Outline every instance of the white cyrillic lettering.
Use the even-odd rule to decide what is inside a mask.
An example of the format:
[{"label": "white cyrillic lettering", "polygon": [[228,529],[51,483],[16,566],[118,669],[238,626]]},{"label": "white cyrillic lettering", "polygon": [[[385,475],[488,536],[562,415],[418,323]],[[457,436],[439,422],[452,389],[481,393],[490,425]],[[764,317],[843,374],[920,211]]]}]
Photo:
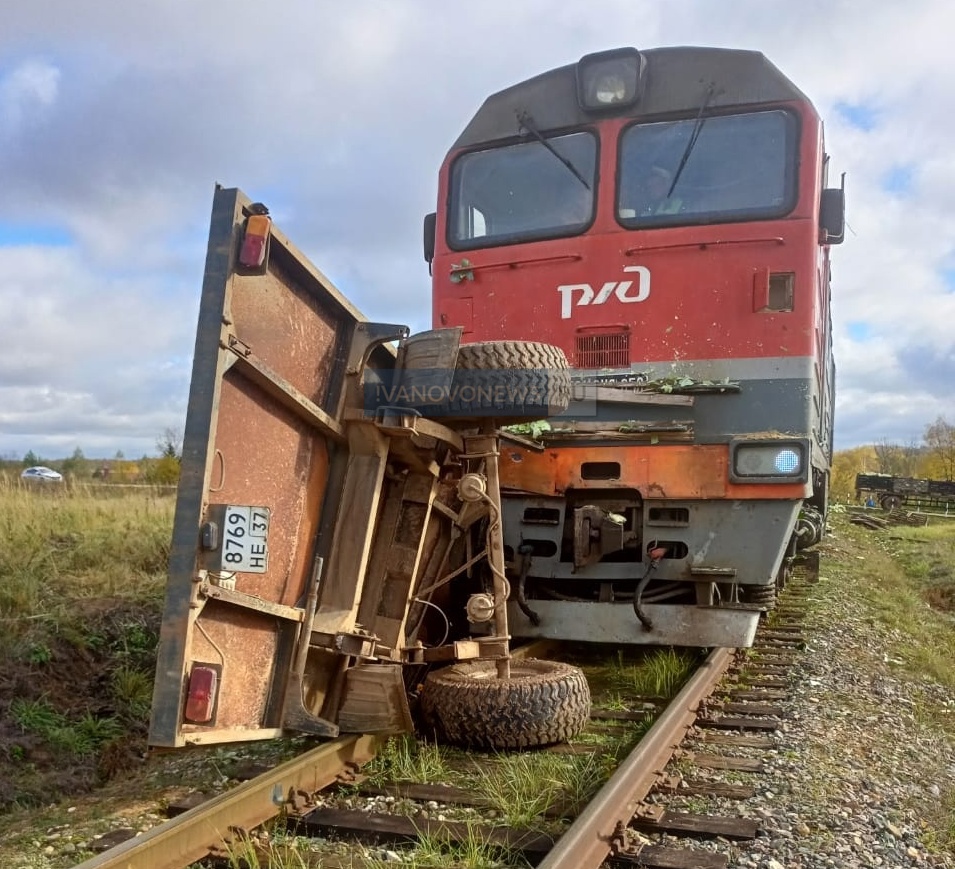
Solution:
[{"label": "white cyrillic lettering", "polygon": [[650,293],[650,272],[648,268],[643,266],[636,265],[623,267],[625,272],[633,272],[637,273],[639,277],[638,284],[639,289],[635,297],[627,294],[633,282],[629,281],[621,282],[617,290],[616,295],[621,302],[640,302],[646,300]]},{"label": "white cyrillic lettering", "polygon": [[605,282],[597,293],[589,283],[559,285],[557,289],[561,296],[561,319],[571,319],[574,305],[574,291],[581,291],[576,301],[576,306],[599,305],[606,303],[613,295],[622,303],[642,302],[646,300],[650,293],[650,271],[647,267],[636,265],[624,267],[624,271],[634,273],[638,276],[636,290],[632,289],[635,281],[631,280]]},{"label": "white cyrillic lettering", "polygon": [[589,284],[574,284],[572,285],[561,285],[557,289],[561,296],[561,319],[568,319],[571,317],[573,302],[573,291],[580,290],[582,294],[577,303],[579,305],[586,305],[590,303],[594,296],[594,291]]}]

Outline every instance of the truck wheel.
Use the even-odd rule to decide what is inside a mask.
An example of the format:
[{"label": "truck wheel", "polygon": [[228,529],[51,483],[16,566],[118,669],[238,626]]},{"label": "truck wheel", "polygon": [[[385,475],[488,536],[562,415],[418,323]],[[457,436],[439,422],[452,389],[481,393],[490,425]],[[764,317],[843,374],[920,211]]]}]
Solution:
[{"label": "truck wheel", "polygon": [[453,373],[420,364],[431,349],[424,344],[416,348],[407,371],[402,376],[402,389],[396,404],[410,407],[425,416],[448,422],[466,421],[470,424],[477,418],[492,418],[500,425],[533,421],[561,413],[569,406],[571,398],[571,380],[569,366],[562,350],[550,344],[518,341],[491,341],[460,345]]},{"label": "truck wheel", "polygon": [[902,500],[898,495],[883,495],[880,501],[881,506],[884,510],[889,511],[895,510],[901,508]]},{"label": "truck wheel", "polygon": [[571,377],[566,357],[560,348],[545,343],[512,341],[492,341],[460,345],[448,400],[440,405],[419,408],[424,415],[462,420],[478,418],[493,418],[501,425],[537,420],[563,412],[569,406],[571,398]]},{"label": "truck wheel", "polygon": [[463,747],[490,750],[512,750],[543,746],[568,740],[578,734],[588,722],[590,711],[590,692],[585,676],[580,669],[564,663],[534,659],[512,661],[510,679],[498,679],[495,662],[477,661],[458,663],[429,674],[422,689],[421,706],[426,726],[433,731],[440,740]]}]

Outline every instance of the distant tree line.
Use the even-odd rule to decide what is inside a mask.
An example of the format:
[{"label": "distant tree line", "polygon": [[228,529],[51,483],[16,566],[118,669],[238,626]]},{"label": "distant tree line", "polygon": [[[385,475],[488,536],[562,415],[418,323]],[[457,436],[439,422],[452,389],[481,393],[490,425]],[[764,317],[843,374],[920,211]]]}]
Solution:
[{"label": "distant tree line", "polygon": [[901,477],[950,481],[955,479],[955,425],[949,423],[942,415],[933,422],[925,426],[921,444],[913,441],[906,444],[889,442],[886,438],[877,443],[838,452],[834,457],[832,473],[832,493],[837,499],[854,497],[854,483],[857,473],[878,473]]},{"label": "distant tree line", "polygon": [[106,483],[144,483],[154,485],[176,485],[179,479],[182,444],[182,437],[178,431],[168,427],[157,440],[156,445],[158,457],[143,457],[137,461],[126,459],[122,451],[117,451],[111,459],[99,458],[95,459],[87,458],[78,446],[69,458],[58,460],[45,459],[31,449],[20,460],[10,459],[0,463],[11,468],[24,468],[41,465],[53,468],[68,478],[79,480],[94,480]]}]

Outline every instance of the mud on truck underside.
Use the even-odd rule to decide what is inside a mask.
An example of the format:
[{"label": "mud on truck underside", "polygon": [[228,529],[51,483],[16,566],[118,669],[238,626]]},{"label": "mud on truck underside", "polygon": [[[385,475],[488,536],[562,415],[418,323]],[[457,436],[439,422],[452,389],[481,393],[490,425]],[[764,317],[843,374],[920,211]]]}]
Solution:
[{"label": "mud on truck underside", "polygon": [[[446,329],[411,337],[403,325],[368,322],[272,224],[266,210],[234,189],[216,189],[204,277],[150,733],[151,745],[173,746],[267,738],[293,731],[331,737],[342,731],[394,733],[414,727],[408,697],[423,680],[425,725],[450,741],[491,748],[519,748],[567,739],[584,726],[589,713],[589,691],[579,669],[547,661],[510,662],[506,612],[509,584],[505,575],[498,476],[499,423],[541,418],[566,407],[571,383],[562,352],[548,345],[506,342],[459,348],[460,329]],[[417,396],[418,411],[408,409],[408,395]]]}]

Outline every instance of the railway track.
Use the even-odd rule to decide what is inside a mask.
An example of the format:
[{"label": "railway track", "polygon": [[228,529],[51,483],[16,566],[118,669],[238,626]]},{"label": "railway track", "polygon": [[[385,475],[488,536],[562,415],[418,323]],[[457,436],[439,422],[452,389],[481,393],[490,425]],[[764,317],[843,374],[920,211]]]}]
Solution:
[{"label": "railway track", "polygon": [[[788,675],[803,643],[801,598],[818,573],[818,556],[811,552],[799,565],[776,610],[762,623],[752,650],[716,649],[708,655],[587,804],[552,816],[574,815],[558,831],[491,825],[480,814],[488,805],[466,788],[424,784],[362,784],[358,771],[383,746],[383,740],[368,735],[348,736],[330,741],[81,864],[76,869],[183,869],[196,861],[236,856],[236,842],[256,842],[248,833],[281,815],[296,834],[375,844],[392,860],[388,848],[423,837],[433,841],[480,841],[545,869],[583,869],[605,865],[717,869],[728,866],[728,856],[698,843],[716,839],[742,843],[759,835],[758,821],[745,815],[745,799],[754,792],[751,784],[721,781],[720,774],[727,771],[741,779],[766,773],[760,754],[774,747],[772,735],[784,716]],[[642,710],[596,708],[591,722],[597,727],[625,729],[644,718]],[[323,796],[344,783],[370,801],[362,809],[344,808]],[[698,811],[707,799],[724,806],[739,803],[740,811],[727,815]],[[475,808],[481,820],[451,820],[454,806]],[[416,815],[388,813],[380,809],[398,803],[423,807]],[[356,849],[357,858],[341,857],[339,866],[363,866],[367,847]],[[523,653],[537,656],[545,652],[536,644]],[[294,865],[309,865],[306,852]],[[327,856],[313,865],[333,865]],[[269,865],[264,852],[258,865]],[[452,807],[443,814],[434,808]]]}]

